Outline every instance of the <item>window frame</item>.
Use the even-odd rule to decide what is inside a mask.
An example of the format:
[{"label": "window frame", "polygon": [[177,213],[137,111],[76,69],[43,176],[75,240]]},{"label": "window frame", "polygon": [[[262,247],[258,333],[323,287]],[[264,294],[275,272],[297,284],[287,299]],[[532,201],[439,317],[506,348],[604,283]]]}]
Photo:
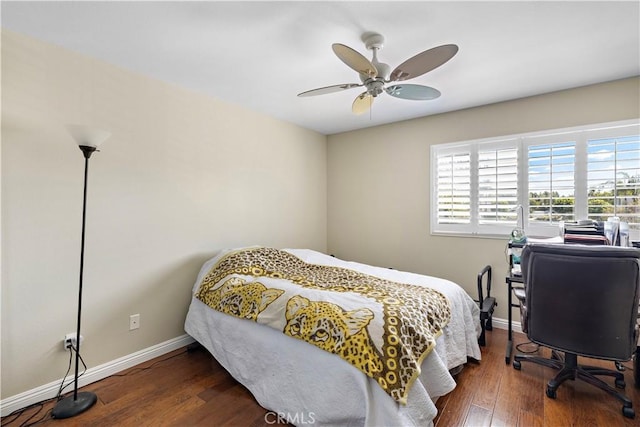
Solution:
[{"label": "window frame", "polygon": [[[632,135],[640,135],[640,119],[621,121],[517,134],[449,143],[430,145],[430,178],[431,182],[430,209],[430,235],[446,235],[462,237],[504,238],[515,228],[516,224],[478,224],[478,152],[494,149],[516,148],[518,153],[517,176],[517,194],[518,204],[523,206],[525,228],[527,235],[534,237],[550,237],[557,236],[559,232],[559,223],[537,223],[529,221],[529,179],[528,150],[530,146],[548,143],[558,143],[571,140],[575,141],[574,162],[573,197],[575,198],[574,213],[576,219],[587,219],[588,203],[588,160],[587,145],[588,141],[600,138],[616,138]],[[471,173],[470,208],[470,224],[438,224],[438,156],[459,154],[469,152]],[[632,230],[632,239],[640,239],[640,230]]]}]

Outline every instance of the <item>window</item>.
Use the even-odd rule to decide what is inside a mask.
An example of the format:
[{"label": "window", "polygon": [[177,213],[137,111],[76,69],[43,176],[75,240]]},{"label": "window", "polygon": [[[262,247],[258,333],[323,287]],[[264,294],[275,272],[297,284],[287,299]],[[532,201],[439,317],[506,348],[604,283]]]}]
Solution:
[{"label": "window", "polygon": [[634,121],[510,136],[506,138],[481,140],[431,146],[432,182],[431,233],[492,236],[506,236],[517,225],[519,206],[523,208],[522,223],[530,236],[556,236],[560,222],[587,219],[602,221],[614,215],[630,224],[634,239],[640,238],[640,126]]}]

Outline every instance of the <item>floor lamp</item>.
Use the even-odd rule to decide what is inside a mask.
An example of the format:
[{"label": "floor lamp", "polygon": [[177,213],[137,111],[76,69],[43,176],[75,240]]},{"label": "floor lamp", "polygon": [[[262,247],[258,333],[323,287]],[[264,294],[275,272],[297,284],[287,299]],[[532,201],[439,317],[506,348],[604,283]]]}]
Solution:
[{"label": "floor lamp", "polygon": [[69,418],[84,412],[93,406],[97,400],[96,394],[91,392],[78,392],[79,361],[80,357],[81,317],[84,259],[85,224],[86,212],[87,184],[89,158],[97,150],[98,146],[110,136],[110,133],[106,131],[77,125],[68,125],[67,129],[71,135],[76,141],[85,158],[83,203],[79,282],[77,321],[77,327],[75,345],[75,350],[76,354],[75,361],[74,389],[73,394],[57,402],[52,411],[52,418]]}]

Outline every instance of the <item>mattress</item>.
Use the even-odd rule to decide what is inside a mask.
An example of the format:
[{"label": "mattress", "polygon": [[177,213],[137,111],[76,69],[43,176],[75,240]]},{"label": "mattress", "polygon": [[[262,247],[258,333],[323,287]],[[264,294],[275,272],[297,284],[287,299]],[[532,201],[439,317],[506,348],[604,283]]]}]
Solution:
[{"label": "mattress", "polygon": [[[444,294],[450,302],[452,314],[450,321],[437,339],[435,348],[422,362],[420,375],[409,391],[406,405],[400,404],[383,391],[377,382],[337,356],[267,326],[221,313],[212,309],[196,298],[192,298],[185,324],[185,331],[204,346],[231,375],[251,392],[260,405],[295,425],[313,424],[319,426],[428,426],[437,414],[435,399],[448,393],[455,388],[455,382],[449,371],[467,362],[467,358],[480,360],[481,356],[477,341],[480,331],[478,306],[459,285],[444,279],[346,261],[307,249],[284,249],[307,263],[342,267],[397,282],[430,287]],[[223,251],[203,265],[193,289],[195,294],[202,278],[222,255]]]}]

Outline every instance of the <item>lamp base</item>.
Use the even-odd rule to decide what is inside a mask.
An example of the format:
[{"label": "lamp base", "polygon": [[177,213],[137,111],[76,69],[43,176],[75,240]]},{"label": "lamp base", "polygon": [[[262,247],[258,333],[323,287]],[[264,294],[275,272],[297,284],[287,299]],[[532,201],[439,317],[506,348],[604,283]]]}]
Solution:
[{"label": "lamp base", "polygon": [[93,406],[97,401],[97,395],[91,392],[79,392],[76,399],[71,395],[57,402],[52,412],[52,417],[56,419],[61,419],[73,417],[84,412]]}]

